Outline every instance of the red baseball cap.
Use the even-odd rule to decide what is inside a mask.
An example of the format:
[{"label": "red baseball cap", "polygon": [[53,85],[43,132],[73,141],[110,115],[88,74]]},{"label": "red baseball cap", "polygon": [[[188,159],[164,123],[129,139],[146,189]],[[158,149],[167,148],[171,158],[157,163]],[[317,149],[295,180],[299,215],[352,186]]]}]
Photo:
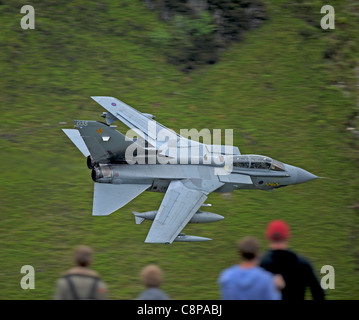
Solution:
[{"label": "red baseball cap", "polygon": [[266,231],[266,236],[268,240],[273,241],[282,241],[287,240],[290,236],[290,230],[289,226],[285,221],[281,220],[272,220],[268,225]]}]

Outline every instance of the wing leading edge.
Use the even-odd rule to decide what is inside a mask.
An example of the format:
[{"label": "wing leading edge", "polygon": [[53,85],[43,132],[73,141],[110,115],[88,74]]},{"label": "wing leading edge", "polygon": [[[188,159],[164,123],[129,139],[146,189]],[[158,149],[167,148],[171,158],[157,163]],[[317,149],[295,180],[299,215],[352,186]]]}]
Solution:
[{"label": "wing leading edge", "polygon": [[116,118],[135,132],[142,138],[147,141],[150,146],[161,152],[168,152],[167,148],[171,149],[176,148],[201,148],[203,154],[208,153],[217,153],[233,155],[236,154],[240,154],[239,148],[229,145],[224,146],[218,145],[209,145],[185,138],[158,122],[154,120],[152,115],[142,113],[116,98],[107,96],[92,96],[91,98],[98,103],[109,112],[106,116],[107,123],[112,123]]},{"label": "wing leading edge", "polygon": [[[125,103],[113,97],[101,96],[93,96],[90,97],[98,103],[108,111],[111,113],[111,117],[115,117],[126,125],[144,139],[155,148],[158,149],[169,140],[174,141],[175,145],[180,142],[189,144],[189,140],[183,137],[172,130],[164,126],[146,115],[131,107]],[[201,144],[197,142],[191,141],[192,144]]]}]

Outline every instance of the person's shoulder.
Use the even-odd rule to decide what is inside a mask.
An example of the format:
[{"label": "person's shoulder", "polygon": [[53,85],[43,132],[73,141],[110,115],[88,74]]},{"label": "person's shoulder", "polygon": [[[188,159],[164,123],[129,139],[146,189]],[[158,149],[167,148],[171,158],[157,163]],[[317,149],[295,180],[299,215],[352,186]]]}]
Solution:
[{"label": "person's shoulder", "polygon": [[260,258],[260,264],[266,264],[271,262],[273,258],[273,250],[268,250],[264,252]]},{"label": "person's shoulder", "polygon": [[219,281],[224,281],[236,274],[239,270],[240,269],[238,265],[234,265],[225,269],[220,273],[219,277]]},{"label": "person's shoulder", "polygon": [[258,266],[252,270],[257,273],[260,277],[268,279],[272,279],[273,278],[273,274],[270,272],[266,270],[260,266]]},{"label": "person's shoulder", "polygon": [[154,288],[154,296],[155,296],[157,300],[169,300],[169,298],[167,294],[162,290],[158,288]]},{"label": "person's shoulder", "polygon": [[222,274],[230,274],[238,272],[240,269],[239,265],[233,265],[227,268],[222,271]]},{"label": "person's shoulder", "polygon": [[138,296],[136,300],[170,300],[170,299],[166,293],[162,290],[158,288],[149,288],[147,289],[146,289]]},{"label": "person's shoulder", "polygon": [[76,266],[78,267],[74,267],[68,270],[64,273],[63,277],[72,276],[86,276],[96,278],[100,278],[99,274],[95,271],[91,269],[84,267],[80,267]]},{"label": "person's shoulder", "polygon": [[65,276],[63,276],[59,278],[56,280],[56,286],[59,288],[63,287],[67,282],[66,281]]},{"label": "person's shoulder", "polygon": [[308,271],[309,273],[311,269],[312,271],[312,265],[310,261],[307,257],[302,254],[296,252],[290,249],[287,250],[288,254],[288,258],[292,260],[293,263],[295,263],[296,267],[303,271]]},{"label": "person's shoulder", "polygon": [[290,249],[275,249],[273,250],[269,250],[262,256],[261,263],[273,263],[274,261],[279,262],[283,262],[288,261],[286,262],[296,263],[298,259],[298,254],[292,250]]},{"label": "person's shoulder", "polygon": [[297,258],[298,256],[298,262],[301,268],[308,271],[309,273],[313,268],[312,264],[310,260],[305,256],[300,254],[300,256],[298,253]]},{"label": "person's shoulder", "polygon": [[301,254],[297,254],[298,262],[302,264],[309,264],[310,266],[310,260],[305,256]]}]

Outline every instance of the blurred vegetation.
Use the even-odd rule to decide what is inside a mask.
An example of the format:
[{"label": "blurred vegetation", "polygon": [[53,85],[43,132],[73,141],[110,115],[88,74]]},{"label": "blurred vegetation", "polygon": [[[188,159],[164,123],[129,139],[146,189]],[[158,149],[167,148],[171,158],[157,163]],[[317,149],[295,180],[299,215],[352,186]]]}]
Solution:
[{"label": "blurred vegetation", "polygon": [[217,1],[209,0],[184,1],[180,0],[171,1],[165,0],[144,0],[148,8],[156,10],[161,20],[166,21],[167,24],[160,28],[155,29],[150,35],[150,41],[159,48],[166,57],[169,63],[179,66],[179,69],[185,72],[189,72],[199,66],[206,64],[212,64],[218,61],[220,53],[231,43],[242,39],[245,31],[258,27],[266,18],[265,8],[263,4],[260,0],[251,1],[245,0],[221,0]]},{"label": "blurred vegetation", "polygon": [[[257,28],[246,31],[244,35],[217,50],[202,50],[204,63],[197,63],[190,73],[183,73],[188,65],[186,55],[208,38],[219,30],[208,0],[206,11],[195,18],[184,12],[178,12],[168,21],[163,21],[159,15],[160,9],[149,10],[148,5],[141,1],[104,0],[100,1],[66,0],[25,1],[36,9],[36,30],[22,30],[20,26],[22,1],[3,1],[0,5],[0,110],[2,118],[0,130],[0,145],[2,164],[0,179],[0,280],[0,299],[51,299],[56,281],[61,273],[72,266],[71,257],[74,246],[82,243],[93,247],[96,254],[94,267],[109,285],[110,299],[133,299],[142,288],[139,279],[139,271],[146,263],[157,263],[166,271],[164,288],[173,299],[219,299],[217,278],[220,271],[237,261],[235,243],[245,235],[258,236],[265,250],[264,229],[271,219],[287,220],[292,228],[291,246],[311,260],[319,277],[321,266],[329,264],[335,268],[335,289],[327,292],[328,299],[359,299],[359,216],[358,206],[359,164],[358,123],[358,44],[359,6],[356,1],[330,1],[336,11],[336,30],[321,30],[320,25],[320,8],[326,1],[263,0],[267,19]],[[83,157],[62,132],[61,128],[72,128],[72,119],[101,120],[102,108],[89,97],[95,95],[115,96],[143,112],[154,114],[159,122],[178,131],[182,128],[234,129],[234,143],[244,153],[264,154],[284,162],[301,167],[327,179],[320,179],[301,185],[282,188],[274,192],[238,191],[228,198],[216,193],[210,195],[211,211],[224,215],[225,219],[217,223],[188,225],[183,232],[215,239],[206,243],[176,243],[169,246],[148,245],[143,243],[151,223],[135,225],[132,211],[156,210],[164,194],[145,193],[109,217],[91,217],[93,184]],[[36,272],[36,290],[20,290],[21,265],[32,264]],[[168,53],[181,58],[181,66],[169,63]],[[128,131],[124,125],[117,123],[121,132]],[[175,30],[175,23],[180,24],[182,30]],[[238,10],[238,2],[233,2],[233,8]],[[211,64],[213,53],[216,63]]]},{"label": "blurred vegetation", "polygon": [[168,32],[164,29],[159,28],[150,33],[150,39],[154,44],[163,49],[163,53],[168,57],[168,62],[176,65],[180,65],[182,70],[187,72],[192,69],[197,65],[208,63],[214,63],[217,59],[217,52],[209,49],[214,47],[213,35],[214,25],[212,24],[210,15],[204,11],[195,21],[186,16],[178,14],[171,19],[170,32]]}]

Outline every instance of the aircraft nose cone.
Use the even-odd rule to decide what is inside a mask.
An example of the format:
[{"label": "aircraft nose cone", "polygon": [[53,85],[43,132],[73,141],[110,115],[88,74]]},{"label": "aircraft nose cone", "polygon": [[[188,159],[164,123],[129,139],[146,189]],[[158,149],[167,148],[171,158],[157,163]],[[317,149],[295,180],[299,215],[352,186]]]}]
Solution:
[{"label": "aircraft nose cone", "polygon": [[297,168],[297,177],[296,182],[297,184],[306,182],[311,180],[319,178],[317,176],[303,169],[299,168]]}]

